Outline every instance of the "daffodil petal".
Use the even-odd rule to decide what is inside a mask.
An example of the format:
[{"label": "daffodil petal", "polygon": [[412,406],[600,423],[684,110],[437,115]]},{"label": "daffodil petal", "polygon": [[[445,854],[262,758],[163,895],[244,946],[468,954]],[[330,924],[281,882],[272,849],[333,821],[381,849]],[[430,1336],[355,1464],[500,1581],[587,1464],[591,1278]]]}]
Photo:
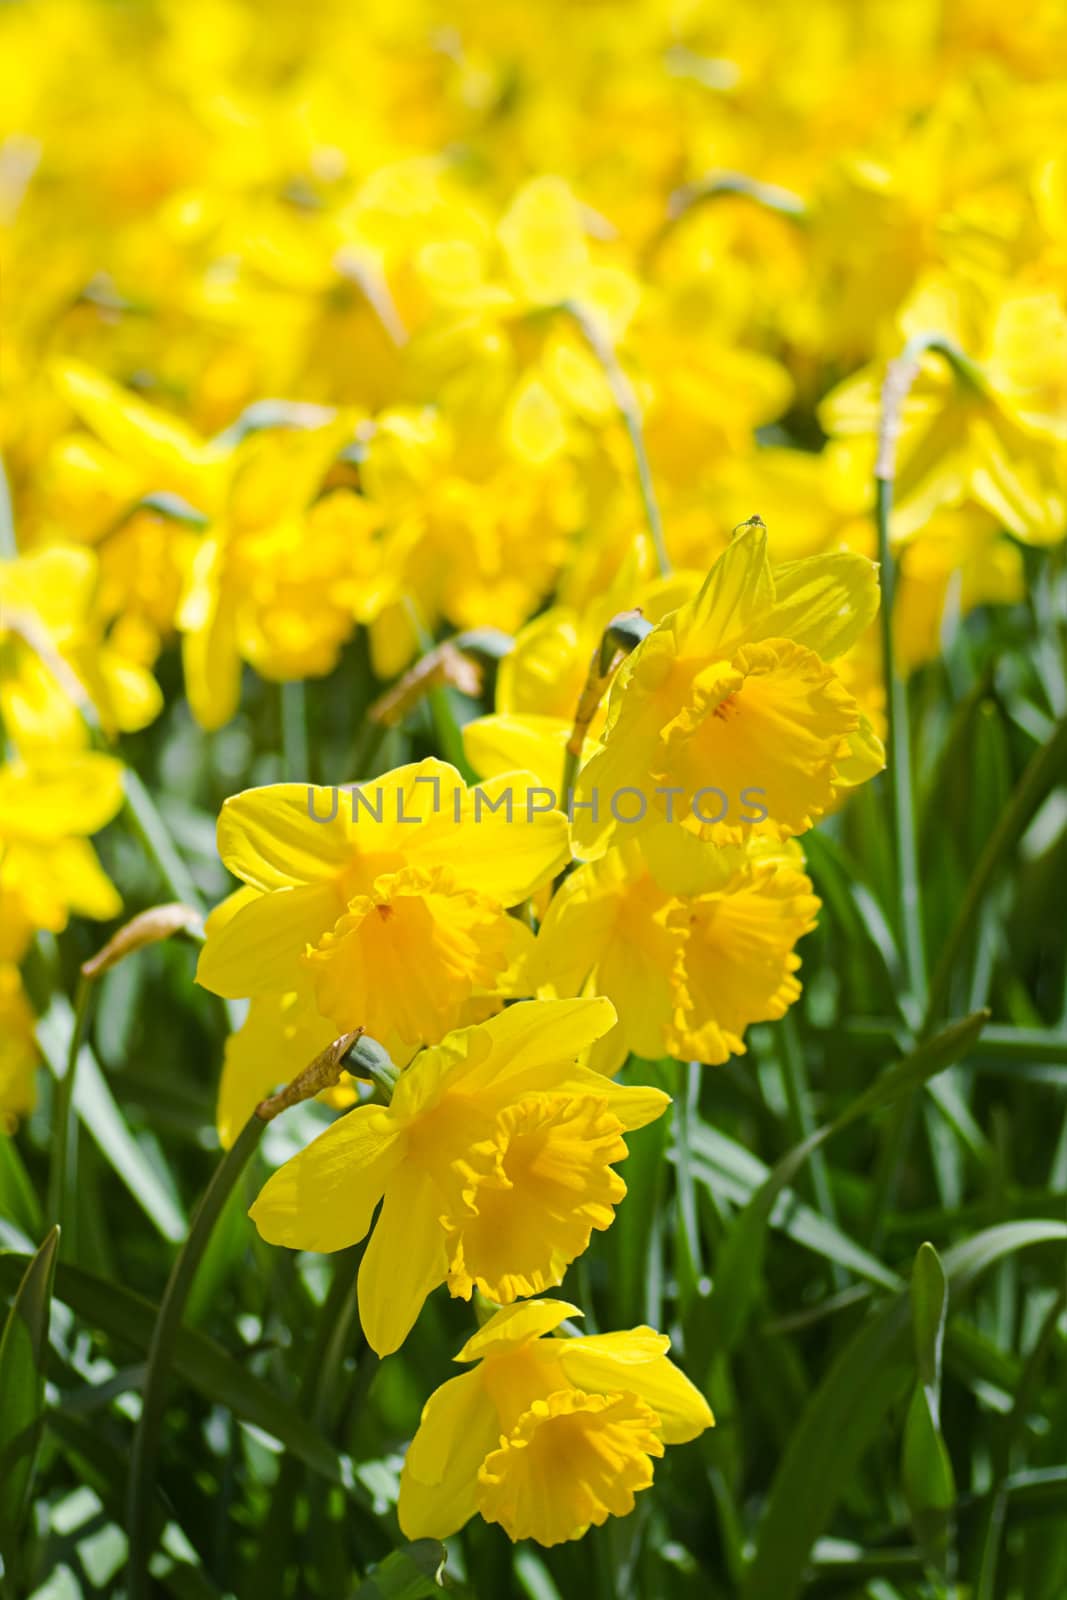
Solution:
[{"label": "daffodil petal", "polygon": [[775,600],[751,638],[788,638],[811,649],[824,660],[830,660],[847,650],[873,621],[879,606],[878,565],[861,555],[843,551],[817,555],[774,569]]},{"label": "daffodil petal", "polygon": [[658,1415],[663,1442],[670,1444],[688,1442],[714,1423],[713,1413],[698,1388],[668,1359],[669,1340],[647,1326],[623,1332],[592,1336],[562,1342],[560,1355],[568,1379],[579,1388],[604,1394],[630,1388]]},{"label": "daffodil petal", "polygon": [[428,824],[417,845],[420,866],[451,868],[464,887],[497,900],[503,906],[515,906],[552,878],[566,862],[569,853],[567,821],[560,811],[545,808],[550,800],[531,773],[512,772],[490,779],[467,794],[462,815],[467,826],[456,827],[451,813],[441,814]]},{"label": "daffodil petal", "polygon": [[264,1240],[298,1250],[332,1252],[355,1244],[366,1235],[376,1206],[403,1156],[403,1146],[385,1109],[367,1105],[347,1113],[273,1174],[248,1212]]},{"label": "daffodil petal", "polygon": [[525,1089],[535,1092],[544,1086],[544,1067],[575,1062],[588,1046],[612,1027],[617,1017],[611,1001],[599,997],[519,1002],[481,1024],[481,1031],[492,1042],[489,1055],[463,1064],[456,1069],[456,1082],[462,1082],[464,1094],[491,1093],[499,1101],[515,1098]]},{"label": "daffodil petal", "polygon": [[197,968],[197,981],[212,992],[228,998],[241,998],[273,990],[283,993],[293,989],[300,957],[332,926],[342,909],[335,886],[327,881],[266,893],[240,907],[224,925],[216,929],[201,950]]},{"label": "daffodil petal", "polygon": [[774,589],[767,557],[767,533],[763,526],[745,526],[735,537],[711,569],[699,593],[664,624],[673,628],[682,658],[689,654],[731,654],[731,641],[740,641],[748,637],[751,624],[769,610],[774,598]]},{"label": "daffodil petal", "polygon": [[438,1219],[443,1205],[437,1188],[423,1168],[414,1164],[400,1166],[391,1177],[382,1209],[359,1270],[358,1291],[361,1322],[369,1344],[381,1358],[398,1349],[413,1326],[427,1296],[447,1277],[446,1237]]},{"label": "daffodil petal", "polygon": [[547,1298],[516,1303],[498,1310],[466,1342],[454,1358],[457,1363],[473,1362],[536,1338],[553,1330],[570,1317],[580,1317],[584,1314],[572,1304],[555,1298]]},{"label": "daffodil petal", "polygon": [[349,836],[350,797],[343,791],[298,783],[287,783],[246,790],[224,801],[217,828],[218,850],[225,865],[241,880],[265,890],[286,888],[335,876],[351,858],[354,850]]},{"label": "daffodil petal", "polygon": [[572,729],[565,719],[542,715],[502,713],[478,718],[465,725],[463,730],[464,750],[474,770],[487,779],[518,770],[530,772],[555,796],[563,800],[561,793],[566,747]]},{"label": "daffodil petal", "polygon": [[496,1412],[489,1399],[480,1372],[471,1370],[447,1381],[433,1393],[423,1410],[420,1425],[404,1459],[397,1512],[401,1528],[408,1539],[430,1538],[443,1539],[460,1529],[478,1509],[478,1470],[486,1457],[498,1443],[500,1427]]}]

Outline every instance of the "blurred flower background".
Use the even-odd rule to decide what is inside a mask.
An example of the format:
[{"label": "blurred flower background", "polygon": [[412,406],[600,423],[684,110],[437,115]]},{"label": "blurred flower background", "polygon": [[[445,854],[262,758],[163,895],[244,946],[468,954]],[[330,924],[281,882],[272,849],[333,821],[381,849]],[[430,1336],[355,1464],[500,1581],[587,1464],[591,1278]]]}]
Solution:
[{"label": "blurred flower background", "polygon": [[[758,7],[694,0],[450,0],[10,0],[0,8],[0,217],[4,280],[0,412],[0,1179],[0,1595],[50,1600],[95,1596],[473,1596],[1061,1600],[1067,1589],[1067,726],[1067,9],[1055,0],[770,0]],[[444,784],[443,814],[419,829],[324,817],[349,783]],[[649,800],[665,782],[764,795],[764,818],[593,814],[620,787]],[[585,809],[479,818],[515,775]],[[325,1054],[332,1072],[262,1132],[253,1107]],[[339,1056],[332,1041],[364,1027],[391,1057]],[[177,902],[126,934],[87,978],[79,970],[129,918]],[[368,1166],[353,1189],[335,1151]]]}]

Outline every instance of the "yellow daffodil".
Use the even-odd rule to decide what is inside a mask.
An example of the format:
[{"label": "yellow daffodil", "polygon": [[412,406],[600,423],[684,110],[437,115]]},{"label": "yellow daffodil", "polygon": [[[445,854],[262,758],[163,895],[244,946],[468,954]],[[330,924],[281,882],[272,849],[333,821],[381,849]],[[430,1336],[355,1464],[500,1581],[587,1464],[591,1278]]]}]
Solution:
[{"label": "yellow daffodil", "polygon": [[867,559],[842,552],[814,557],[770,571],[765,528],[744,526],[711,571],[699,593],[656,627],[627,658],[613,682],[603,740],[581,772],[575,794],[573,832],[576,853],[589,860],[603,853],[623,825],[638,829],[666,818],[717,842],[738,842],[757,830],[780,840],[805,831],[833,803],[842,767],[851,762],[870,776],[882,765],[881,750],[829,660],[847,650],[871,620],[879,603],[875,568]]},{"label": "yellow daffodil", "polygon": [[[258,994],[252,998],[244,1023],[226,1039],[216,1110],[216,1125],[223,1148],[230,1147],[259,1102],[281,1085],[289,1082],[338,1036],[337,1027],[318,1013],[306,981],[290,992]],[[241,909],[257,899],[257,891],[246,884],[213,909],[204,923],[207,937],[212,940]],[[340,1086],[323,1097],[340,1109],[352,1103],[353,1091]]]},{"label": "yellow daffodil", "polygon": [[[974,361],[967,378],[956,373],[940,355],[925,353],[902,409],[894,491],[893,536],[903,539],[922,531],[935,511],[975,501],[1020,539],[1040,546],[1058,542],[1067,530],[1067,480],[1062,445],[1067,432],[1067,387],[1063,375],[1067,345],[1067,317],[1056,294],[1005,293],[994,307],[982,302],[977,312],[952,284],[938,280],[921,286],[901,313],[900,322],[905,335],[943,329]],[[871,464],[881,411],[884,367],[874,364],[838,386],[820,403],[819,418],[831,436],[861,441]]]},{"label": "yellow daffodil", "polygon": [[654,1460],[662,1456],[666,1445],[689,1442],[715,1423],[704,1397],[668,1358],[669,1339],[646,1326],[594,1336],[547,1337],[578,1309],[554,1298],[502,1308],[466,1343],[455,1360],[475,1366],[437,1389],[423,1410],[420,1426],[405,1457],[398,1510],[401,1527],[408,1538],[447,1538],[476,1514],[501,1525],[512,1540],[531,1538],[546,1547],[581,1537],[590,1527],[633,1511],[636,1494],[652,1485]]},{"label": "yellow daffodil", "polygon": [[485,1009],[517,990],[532,937],[524,923],[506,913],[556,874],[567,856],[566,822],[526,775],[514,774],[470,790],[452,767],[432,759],[396,770],[362,789],[328,790],[294,783],[250,790],[225,802],[218,825],[219,855],[251,892],[226,920],[210,927],[198,968],[198,981],[227,998],[312,992],[318,1015],[333,1023],[333,1036],[362,1026],[400,1061],[468,1020],[472,1002]]},{"label": "yellow daffodil", "polygon": [[292,1248],[331,1251],[356,1243],[367,1233],[379,1199],[384,1202],[359,1271],[360,1316],[369,1342],[381,1356],[400,1347],[431,1290],[446,1281],[452,1294],[469,1299],[475,1287],[502,1303],[560,1284],[567,1267],[587,1246],[593,1229],[607,1229],[626,1188],[612,1167],[628,1153],[623,1134],[660,1116],[669,1099],[657,1090],[617,1085],[575,1060],[616,1020],[610,1001],[602,999],[521,1002],[487,1021],[456,1033],[417,1056],[401,1075],[389,1106],[362,1105],[340,1119],[271,1177],[250,1212],[263,1238]]},{"label": "yellow daffodil", "polygon": [[98,718],[107,733],[137,730],[152,721],[163,705],[159,688],[150,673],[111,644],[96,613],[97,563],[91,550],[58,544],[0,564],[0,709],[6,728],[20,749],[86,745],[88,738],[87,718]]},{"label": "yellow daffodil", "polygon": [[571,464],[561,460],[534,474],[487,445],[480,429],[466,431],[446,413],[428,408],[418,413],[398,409],[380,416],[368,443],[360,480],[390,523],[382,545],[381,573],[361,613],[369,623],[374,668],[385,677],[405,667],[419,648],[419,625],[432,632],[443,618],[459,629],[482,625],[488,615],[504,631],[518,630],[551,590],[567,560],[582,513],[583,497]]},{"label": "yellow daffodil", "polygon": [[547,991],[577,994],[587,987],[612,999],[619,1017],[617,1026],[592,1048],[590,1065],[614,1073],[630,1051],[649,1060],[667,1055],[717,1064],[744,1050],[744,1031],[754,1022],[778,1019],[800,994],[795,942],[813,928],[818,905],[798,847],[753,840],[746,847],[705,845],[681,828],[663,824],[572,872],[555,895],[539,931],[536,970]]},{"label": "yellow daffodil", "polygon": [[[554,605],[523,627],[499,667],[494,714],[472,720],[463,730],[465,752],[476,771],[487,779],[518,767],[533,771],[541,782],[558,793],[562,783],[565,752],[593,652],[599,647],[603,631],[616,613],[636,607],[649,622],[657,623],[699,588],[700,574],[685,572],[651,582],[638,583],[634,563],[629,562],[610,589],[581,612],[570,606]],[[589,738],[597,738],[603,729],[607,709],[601,705],[589,726]]]},{"label": "yellow daffodil", "polygon": [[[127,476],[124,505],[138,531],[146,528],[143,501],[167,511],[172,545],[170,560],[182,562],[174,623],[182,634],[186,690],[194,714],[204,727],[218,728],[232,716],[238,705],[241,661],[249,661],[262,675],[279,680],[329,672],[365,601],[363,592],[377,568],[376,540],[380,520],[374,509],[353,493],[337,492],[318,499],[330,467],[353,431],[353,417],[318,410],[298,414],[302,425],[259,428],[226,440],[205,441],[173,418],[90,371],[71,363],[60,374],[66,396]],[[112,582],[121,582],[123,571],[131,587],[126,605],[156,614],[141,591],[145,563],[136,560],[120,570],[113,559],[108,565]],[[116,534],[131,533],[124,516],[115,516]],[[199,537],[190,539],[189,523],[199,528]],[[106,550],[112,536],[104,531],[101,548]],[[159,531],[159,514],[148,524]]]},{"label": "yellow daffodil", "polygon": [[0,893],[4,923],[25,929],[63,930],[71,913],[98,919],[114,917],[122,907],[120,896],[103,871],[87,838],[114,818],[123,801],[122,764],[107,755],[86,752],[37,753],[32,763],[16,762],[0,766]]}]

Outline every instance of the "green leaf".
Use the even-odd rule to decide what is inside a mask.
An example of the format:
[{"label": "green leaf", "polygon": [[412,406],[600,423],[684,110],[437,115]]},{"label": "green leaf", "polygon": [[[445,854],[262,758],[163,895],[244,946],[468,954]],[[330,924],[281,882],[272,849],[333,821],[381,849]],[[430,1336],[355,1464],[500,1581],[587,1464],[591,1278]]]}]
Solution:
[{"label": "green leaf", "polygon": [[53,1283],[60,1229],[53,1228],[28,1264],[9,1311],[0,1340],[0,1554],[8,1568],[15,1564],[17,1535],[28,1504],[41,1429],[44,1406],[45,1371]]},{"label": "green leaf", "polygon": [[[603,1238],[603,1250],[612,1267],[605,1287],[612,1326],[623,1327],[646,1321],[658,1326],[661,1319],[662,1277],[661,1242],[655,1231],[668,1179],[667,1148],[670,1135],[670,1120],[665,1116],[628,1135],[629,1156],[625,1165],[627,1193],[616,1214],[616,1222]],[[667,1090],[669,1075],[662,1063],[635,1065],[631,1062],[623,1069],[622,1082],[645,1082]]]},{"label": "green leaf", "polygon": [[[163,1237],[173,1243],[185,1237],[186,1222],[171,1186],[165,1183],[135,1140],[91,1050],[85,1044],[79,1053],[73,1099],[75,1110],[105,1158]],[[46,1014],[38,1020],[37,1037],[43,1054],[57,1082],[63,1078],[71,1034],[75,1024],[73,1007],[64,995],[56,994]]]},{"label": "green leaf", "polygon": [[954,922],[943,944],[930,986],[926,1017],[934,1019],[948,995],[959,955],[973,934],[984,898],[1017,847],[1030,822],[1047,797],[1067,773],[1067,718],[1061,718],[1051,738],[1033,754],[990,836],[975,868],[959,905]]},{"label": "green leaf", "polygon": [[862,1117],[894,1103],[961,1058],[977,1040],[988,1014],[984,1011],[949,1026],[943,1032],[897,1062],[839,1116],[798,1144],[777,1164],[732,1226],[716,1263],[713,1305],[717,1342],[728,1350],[735,1347],[743,1332],[762,1280],[762,1266],[770,1218],[775,1204],[811,1155],[832,1137]]},{"label": "green leaf", "polygon": [[[48,1432],[77,1475],[77,1481],[95,1489],[108,1513],[119,1523],[123,1514],[128,1459],[98,1428],[69,1412],[54,1410],[48,1416]],[[201,1568],[186,1561],[178,1562],[167,1560],[154,1573],[161,1587],[182,1600],[220,1600],[220,1592],[210,1581]],[[153,1510],[154,1525],[161,1536],[168,1522],[169,1506],[162,1494],[157,1490]]]},{"label": "green leaf", "polygon": [[439,1593],[441,1588],[439,1579],[446,1560],[445,1547],[435,1539],[418,1540],[386,1557],[355,1592],[351,1600],[424,1600]]},{"label": "green leaf", "polygon": [[[878,1258],[813,1209],[796,1201],[789,1190],[780,1195],[771,1213],[768,1226],[781,1230],[794,1242],[876,1285],[895,1290],[900,1287],[900,1277]],[[700,1159],[692,1163],[694,1177],[709,1188],[715,1198],[743,1207],[766,1180],[771,1169],[750,1151],[716,1129],[700,1123],[691,1129],[691,1142]]]},{"label": "green leaf", "polygon": [[[359,1486],[352,1483],[352,1467],[302,1413],[211,1338],[188,1328],[180,1329],[174,1346],[174,1372],[208,1401],[228,1408],[239,1421],[258,1428],[277,1440],[322,1478],[343,1485],[361,1498]],[[124,1286],[104,1280],[80,1268],[60,1262],[56,1270],[55,1297],[91,1327],[115,1339],[143,1358],[148,1350],[158,1309],[151,1301]],[[14,1289],[29,1257],[4,1253],[0,1257],[0,1294]]]},{"label": "green leaf", "polygon": [[1067,1223],[1054,1219],[1033,1219],[994,1226],[944,1252],[943,1264],[953,1295],[958,1295],[968,1288],[979,1275],[996,1262],[1023,1249],[1042,1244],[1067,1243]]},{"label": "green leaf", "polygon": [[41,1212],[39,1203],[14,1138],[0,1134],[0,1217],[16,1226],[29,1242],[36,1239],[41,1229]]},{"label": "green leaf", "polygon": [[265,1124],[253,1113],[233,1145],[220,1160],[193,1217],[187,1237],[177,1255],[162,1298],[149,1345],[141,1412],[134,1435],[129,1478],[128,1529],[130,1548],[127,1580],[129,1600],[148,1600],[150,1585],[148,1566],[154,1545],[151,1515],[157,1462],[166,1406],[166,1386],[189,1293],[199,1265],[227,1199],[245,1167],[262,1134]]},{"label": "green leaf", "polygon": [[951,1462],[940,1426],[940,1397],[941,1363],[948,1296],[944,1268],[933,1245],[924,1242],[917,1255],[910,1288],[913,1330],[918,1378],[906,1416],[902,1450],[902,1485],[916,1537],[929,1567],[947,1584],[953,1577],[952,1514],[957,1496]]},{"label": "green leaf", "polygon": [[935,1405],[939,1404],[942,1353],[947,1307],[947,1284],[941,1260],[932,1244],[925,1242],[917,1254],[911,1282],[911,1294],[916,1360],[920,1383],[932,1391]]},{"label": "green leaf", "polygon": [[[813,1546],[825,1529],[867,1449],[884,1429],[886,1415],[906,1388],[910,1367],[908,1356],[909,1296],[905,1291],[877,1312],[843,1349],[804,1410],[775,1475],[759,1527],[756,1554],[742,1591],[742,1600],[797,1600]],[[955,1302],[985,1268],[1022,1248],[1047,1242],[1067,1243],[1067,1223],[1046,1219],[992,1228],[944,1254],[943,1264],[951,1296]]]}]

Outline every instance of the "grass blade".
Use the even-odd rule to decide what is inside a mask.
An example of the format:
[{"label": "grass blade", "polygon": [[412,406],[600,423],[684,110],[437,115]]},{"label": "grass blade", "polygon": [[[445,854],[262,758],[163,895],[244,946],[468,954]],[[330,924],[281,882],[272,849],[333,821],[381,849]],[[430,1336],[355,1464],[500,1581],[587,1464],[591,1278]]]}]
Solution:
[{"label": "grass blade", "polygon": [[18,1553],[17,1538],[29,1501],[44,1409],[45,1368],[53,1284],[60,1229],[53,1228],[29,1263],[11,1305],[0,1341],[0,1553],[6,1570],[14,1570]]},{"label": "grass blade", "polygon": [[197,1267],[226,1201],[260,1139],[265,1124],[254,1114],[216,1169],[190,1225],[189,1234],[174,1263],[160,1306],[150,1345],[141,1412],[131,1454],[128,1508],[128,1534],[130,1542],[128,1600],[150,1600],[148,1563],[152,1553],[151,1507],[155,1486],[155,1472],[165,1407],[165,1393],[177,1336]]}]

